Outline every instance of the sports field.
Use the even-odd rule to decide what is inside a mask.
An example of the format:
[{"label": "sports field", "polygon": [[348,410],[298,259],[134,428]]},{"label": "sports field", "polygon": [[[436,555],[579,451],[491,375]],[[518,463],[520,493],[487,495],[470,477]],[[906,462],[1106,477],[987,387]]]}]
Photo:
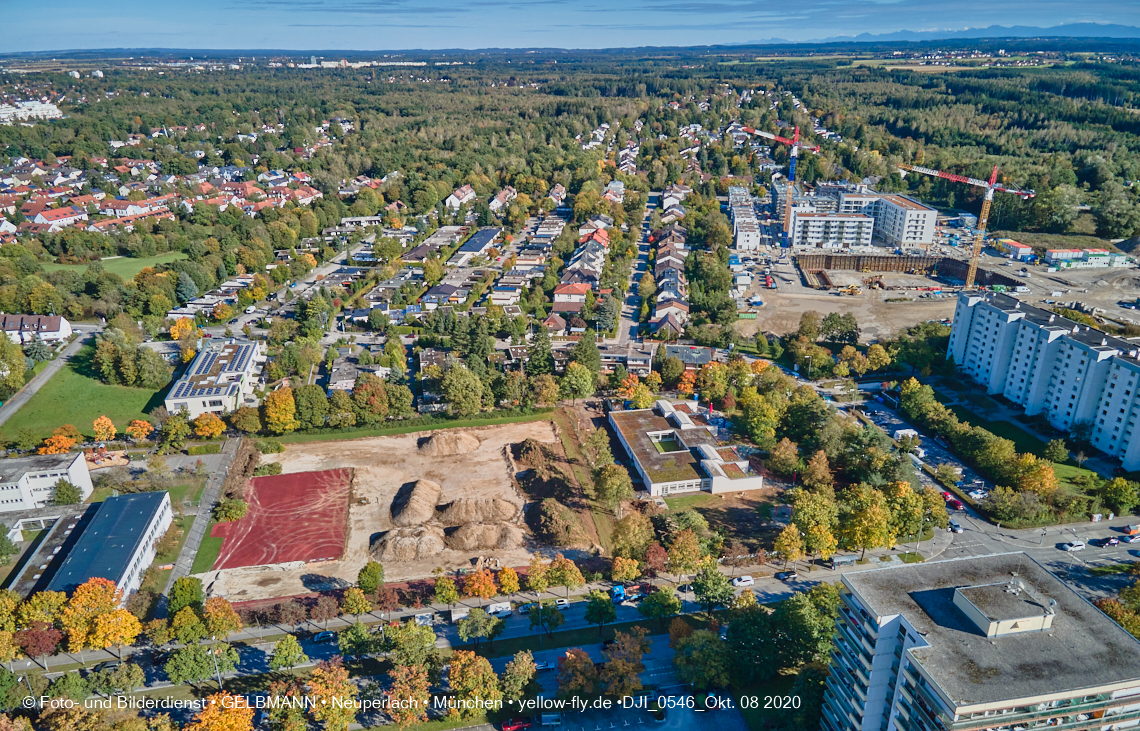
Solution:
[{"label": "sports field", "polygon": [[335,469],[326,471],[297,473],[253,478],[245,491],[245,498],[249,505],[249,512],[239,521],[215,524],[210,536],[224,538],[220,553],[213,566],[214,570],[254,566],[339,559],[344,553],[352,475],[351,469]]}]

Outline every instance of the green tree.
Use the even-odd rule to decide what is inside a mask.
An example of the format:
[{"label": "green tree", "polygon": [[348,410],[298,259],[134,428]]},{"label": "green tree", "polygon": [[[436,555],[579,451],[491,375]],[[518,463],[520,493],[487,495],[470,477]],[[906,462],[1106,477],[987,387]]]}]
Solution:
[{"label": "green tree", "polygon": [[198,613],[204,610],[205,595],[201,579],[187,576],[176,579],[171,589],[167,612],[172,617],[176,615],[184,608],[189,607]]},{"label": "green tree", "polygon": [[528,356],[526,366],[527,375],[534,376],[554,373],[554,362],[552,354],[552,347],[549,332],[540,324],[533,335],[532,342],[528,350]]},{"label": "green tree", "polygon": [[382,587],[384,580],[384,568],[382,564],[371,559],[358,573],[357,582],[358,587],[367,595],[375,595],[378,590]]},{"label": "green tree", "polygon": [[639,614],[648,619],[664,620],[666,618],[680,613],[682,609],[682,602],[672,589],[667,587],[660,587],[645,598],[638,607]]},{"label": "green tree", "polygon": [[605,507],[616,514],[623,501],[632,499],[634,495],[631,478],[625,467],[615,464],[607,464],[597,470],[595,476],[595,492],[598,499]]},{"label": "green tree", "polygon": [[532,654],[529,650],[522,650],[514,655],[511,661],[507,663],[500,678],[500,682],[503,698],[509,700],[519,700],[531,695],[529,691],[537,673],[537,669]]},{"label": "green tree", "polygon": [[481,608],[470,609],[468,616],[456,622],[457,634],[464,643],[474,640],[477,648],[480,640],[487,639],[492,640],[504,631],[505,625],[502,619],[489,614]]},{"label": "green tree", "polygon": [[1106,481],[1096,489],[1096,495],[1118,515],[1128,514],[1140,501],[1140,485],[1119,476],[1111,480]]},{"label": "green tree", "polygon": [[538,606],[533,609],[530,614],[530,628],[542,628],[549,636],[566,622],[565,617],[561,611],[557,609],[555,602],[552,600],[546,600],[538,603]]},{"label": "green tree", "polygon": [[358,620],[345,630],[337,634],[338,648],[342,654],[354,657],[359,657],[371,652],[374,644],[372,636],[367,626]]},{"label": "green tree", "polygon": [[296,416],[302,429],[314,429],[323,428],[326,424],[326,420],[329,410],[329,402],[323,387],[314,384],[301,386],[294,390],[294,396],[296,411]]},{"label": "green tree", "polygon": [[587,622],[598,625],[600,634],[603,626],[616,620],[616,609],[612,600],[606,593],[600,590],[593,590],[588,594],[585,616]]},{"label": "green tree", "polygon": [[1052,462],[1060,464],[1066,462],[1069,458],[1069,452],[1064,440],[1060,439],[1055,439],[1048,442],[1045,448],[1044,453],[1045,458]]},{"label": "green tree", "polygon": [[459,591],[454,580],[449,577],[441,576],[435,581],[435,603],[444,604],[450,607],[454,606],[459,601],[460,597]]},{"label": "green tree", "polygon": [[692,685],[697,691],[727,687],[732,678],[731,656],[725,642],[715,633],[708,630],[698,630],[690,636],[683,639],[678,643],[673,660],[679,679]]},{"label": "green tree", "polygon": [[483,406],[483,384],[477,375],[464,366],[457,364],[447,370],[442,381],[442,394],[445,401],[449,404],[452,413],[459,416],[469,416],[480,411]]},{"label": "green tree", "polygon": [[706,557],[700,564],[692,581],[695,598],[706,613],[711,613],[717,606],[729,606],[734,596],[734,591],[730,579],[719,571],[717,564],[711,557]]},{"label": "green tree", "polygon": [[74,505],[82,502],[82,495],[80,489],[66,479],[62,478],[55,483],[52,494],[51,501],[51,505]]},{"label": "green tree", "polygon": [[577,362],[573,362],[568,365],[560,383],[561,390],[565,398],[572,398],[575,402],[581,398],[587,398],[595,393],[595,375],[588,367]]},{"label": "green tree", "polygon": [[596,335],[594,331],[588,329],[582,335],[575,345],[570,354],[570,361],[586,367],[593,376],[601,372],[601,355],[596,342]]},{"label": "green tree", "polygon": [[271,670],[276,671],[285,670],[289,671],[307,662],[309,658],[304,652],[295,636],[288,633],[284,638],[276,642],[270,657],[269,665]]}]

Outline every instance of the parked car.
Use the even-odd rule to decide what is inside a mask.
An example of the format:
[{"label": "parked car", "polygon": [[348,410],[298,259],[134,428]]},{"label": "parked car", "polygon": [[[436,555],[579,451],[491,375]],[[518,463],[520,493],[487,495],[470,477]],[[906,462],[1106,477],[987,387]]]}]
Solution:
[{"label": "parked car", "polygon": [[518,718],[516,719],[510,719],[504,722],[501,727],[503,731],[521,731],[524,729],[528,729],[533,727],[533,721],[529,718]]},{"label": "parked car", "polygon": [[555,598],[555,604],[556,608],[561,611],[564,611],[570,608],[570,602],[565,598]]},{"label": "parked car", "polygon": [[329,631],[324,631],[314,635],[314,642],[319,643],[327,643],[336,641],[336,633]]},{"label": "parked car", "polygon": [[118,670],[122,663],[120,660],[111,660],[100,663],[93,668],[92,669],[93,672],[98,672],[106,670],[111,672]]},{"label": "parked car", "polygon": [[1121,538],[1122,542],[1130,544],[1140,543],[1140,535],[1132,535],[1130,536],[1125,536]]},{"label": "parked car", "polygon": [[1075,541],[1064,544],[1062,548],[1068,552],[1073,552],[1083,550],[1086,546],[1084,542],[1080,541]]},{"label": "parked car", "polygon": [[554,663],[546,661],[535,661],[535,665],[536,671],[550,670],[555,668]]},{"label": "parked car", "polygon": [[678,591],[684,593],[689,593],[693,592],[693,588],[692,584],[685,584],[678,587]]},{"label": "parked car", "polygon": [[989,495],[988,491],[981,489],[977,489],[968,493],[969,497],[975,500],[980,501],[987,499]]},{"label": "parked car", "polygon": [[798,579],[798,575],[796,571],[792,570],[786,571],[779,572],[775,574],[775,578],[782,581],[792,581]]},{"label": "parked car", "polygon": [[535,603],[526,603],[528,604],[521,605],[518,609],[521,614],[529,614],[532,610],[536,609],[538,605]]},{"label": "parked car", "polygon": [[739,577],[733,578],[731,583],[735,587],[745,587],[754,586],[755,584],[754,578],[750,575],[745,575]]}]

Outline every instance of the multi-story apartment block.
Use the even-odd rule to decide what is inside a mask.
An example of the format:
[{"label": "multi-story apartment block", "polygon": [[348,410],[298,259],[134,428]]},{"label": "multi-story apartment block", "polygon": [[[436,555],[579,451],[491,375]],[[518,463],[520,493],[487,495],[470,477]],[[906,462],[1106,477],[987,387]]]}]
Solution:
[{"label": "multi-story apartment block", "polygon": [[875,225],[878,236],[891,245],[898,246],[919,245],[933,243],[937,214],[937,210],[900,195],[880,195],[875,204]]},{"label": "multi-story apartment block", "polygon": [[243,342],[232,340],[213,340],[206,342],[182,377],[171,388],[164,405],[171,414],[185,409],[191,419],[208,412],[219,415],[231,412],[243,406],[258,404],[254,391],[259,384],[259,376],[266,359],[263,341]]},{"label": "multi-story apartment block", "polygon": [[1140,719],[1140,642],[1024,553],[1009,553],[848,573],[842,576],[840,610],[825,694],[822,724],[823,731],[1090,731],[1135,727]]},{"label": "multi-story apartment block", "polygon": [[849,214],[827,213],[803,213],[793,212],[791,230],[791,245],[796,246],[811,246],[836,249],[871,245],[875,220],[869,216],[858,213]]},{"label": "multi-story apartment block", "polygon": [[1115,337],[1002,294],[960,293],[949,343],[949,354],[963,372],[984,386],[989,394],[1000,394],[1023,407],[1028,415],[1045,414],[1052,426],[1067,431],[1080,421],[1091,425],[1090,440],[1099,450],[1121,459],[1126,470],[1140,469],[1140,436],[1134,428],[1140,417],[1140,402],[1135,397],[1140,378],[1140,345]]}]

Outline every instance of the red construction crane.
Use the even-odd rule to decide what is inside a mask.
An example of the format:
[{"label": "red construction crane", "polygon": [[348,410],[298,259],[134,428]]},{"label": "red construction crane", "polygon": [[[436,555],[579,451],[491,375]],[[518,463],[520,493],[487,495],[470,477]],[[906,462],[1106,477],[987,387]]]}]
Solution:
[{"label": "red construction crane", "polygon": [[998,167],[995,166],[988,181],[954,174],[915,165],[899,164],[898,167],[904,177],[906,172],[915,172],[983,188],[985,192],[974,243],[969,262],[969,266],[965,284],[966,290],[973,287],[980,255],[984,241],[988,218],[995,191],[1013,194],[1025,200],[1035,197],[1035,191],[997,183]]},{"label": "red construction crane", "polygon": [[798,152],[801,148],[817,154],[821,147],[801,143],[799,139],[799,129],[797,125],[794,129],[794,135],[791,140],[774,134],[747,127],[742,128],[746,133],[774,140],[790,146],[789,171],[786,186],[786,198],[784,222],[784,236],[786,245],[790,245],[790,231],[792,200],[794,193],[794,185],[796,165],[798,157]]}]

